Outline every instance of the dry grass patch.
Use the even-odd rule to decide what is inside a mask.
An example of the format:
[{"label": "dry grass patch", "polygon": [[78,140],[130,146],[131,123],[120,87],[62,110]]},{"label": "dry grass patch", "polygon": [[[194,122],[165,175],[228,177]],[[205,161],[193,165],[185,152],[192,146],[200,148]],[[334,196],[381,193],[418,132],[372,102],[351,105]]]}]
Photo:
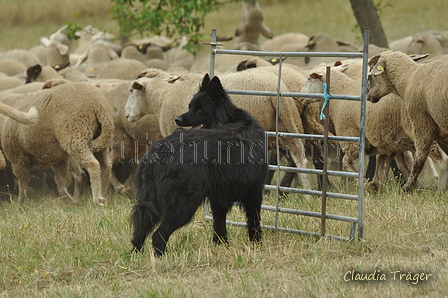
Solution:
[{"label": "dry grass patch", "polygon": [[[19,212],[17,203],[1,202],[0,215],[0,254],[2,262],[0,269],[0,287],[4,297],[54,297],[58,296],[107,297],[275,297],[319,296],[332,297],[369,297],[382,296],[399,297],[422,296],[435,297],[448,294],[446,230],[447,222],[447,201],[445,192],[424,191],[403,195],[393,184],[386,192],[366,196],[365,240],[349,242],[264,230],[263,243],[256,245],[249,243],[245,228],[228,226],[230,245],[218,247],[211,242],[212,228],[200,209],[192,223],[174,233],[169,243],[167,255],[159,259],[153,258],[150,240],[146,245],[146,254],[130,254],[131,233],[128,218],[132,205],[128,198],[113,195],[107,208],[96,207],[86,196],[81,207],[72,206],[65,200],[52,197],[39,197],[27,201],[28,207]],[[352,272],[369,274],[375,271],[386,274],[387,281],[346,281]],[[393,280],[393,272],[431,274],[428,282],[420,281],[415,285],[410,281]],[[317,205],[299,196],[292,196],[282,201],[285,206],[299,208]],[[282,224],[302,227],[310,219],[299,216],[284,218]],[[330,202],[333,209],[345,215],[347,209],[346,202]],[[244,220],[244,215],[235,207],[229,219]],[[272,222],[273,213],[263,213],[263,224]],[[335,229],[334,233],[348,231],[348,226]],[[267,197],[266,203],[273,201],[273,197]],[[309,224],[319,231],[318,224]]]}]

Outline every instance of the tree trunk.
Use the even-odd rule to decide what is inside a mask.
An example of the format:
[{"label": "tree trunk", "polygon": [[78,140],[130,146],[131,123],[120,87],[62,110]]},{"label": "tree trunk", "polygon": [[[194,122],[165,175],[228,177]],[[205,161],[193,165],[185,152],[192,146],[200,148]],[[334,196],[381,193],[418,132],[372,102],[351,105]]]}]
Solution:
[{"label": "tree trunk", "polygon": [[362,32],[366,30],[370,30],[370,39],[369,43],[376,45],[380,47],[389,47],[386,36],[383,29],[377,10],[372,0],[350,0],[351,6],[358,23]]}]

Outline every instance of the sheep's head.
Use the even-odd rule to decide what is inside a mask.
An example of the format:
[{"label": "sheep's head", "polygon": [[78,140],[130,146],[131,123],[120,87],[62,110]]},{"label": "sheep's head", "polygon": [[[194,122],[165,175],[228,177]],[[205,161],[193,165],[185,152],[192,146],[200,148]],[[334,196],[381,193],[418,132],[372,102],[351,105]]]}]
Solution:
[{"label": "sheep's head", "polygon": [[[317,71],[313,71],[313,72],[309,74],[307,82],[305,83],[300,91],[302,93],[323,93],[323,84],[325,80],[325,77],[324,77],[322,72]],[[299,98],[299,100],[303,105],[307,105],[320,100],[322,101],[324,99],[320,98],[304,98],[303,97]]]},{"label": "sheep's head", "polygon": [[386,62],[380,54],[371,58],[368,63],[369,71],[368,75],[367,90],[367,100],[373,103],[379,102],[380,98],[392,92],[393,89],[395,89],[390,82],[387,77],[386,66]]},{"label": "sheep's head", "polygon": [[125,113],[125,117],[127,118],[129,122],[133,122],[138,120],[147,114],[151,112],[147,102],[145,94],[146,92],[146,85],[144,81],[149,80],[148,78],[142,78],[137,80],[132,81],[129,86],[129,93],[127,101],[124,109]]}]

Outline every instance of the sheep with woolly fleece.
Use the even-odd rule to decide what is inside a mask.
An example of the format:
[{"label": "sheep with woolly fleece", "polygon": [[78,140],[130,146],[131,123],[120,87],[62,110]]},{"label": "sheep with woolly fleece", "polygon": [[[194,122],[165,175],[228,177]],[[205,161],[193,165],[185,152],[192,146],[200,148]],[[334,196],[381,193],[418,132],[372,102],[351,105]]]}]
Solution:
[{"label": "sheep with woolly fleece", "polygon": [[73,51],[72,53],[81,55],[82,54],[86,51],[89,46],[91,42],[91,40],[94,35],[98,35],[101,31],[95,27],[91,25],[87,25],[79,31],[75,32],[75,36],[79,37],[77,41],[77,46]]},{"label": "sheep with woolly fleece", "polygon": [[53,167],[59,192],[77,203],[77,201],[69,195],[65,186],[65,175],[67,161],[71,159],[85,169],[90,174],[93,201],[103,206],[106,202],[104,195],[110,178],[110,146],[113,123],[110,108],[101,92],[89,83],[73,83],[58,80],[54,85],[52,81],[45,82],[53,88],[24,94],[8,93],[0,93],[0,100],[20,110],[26,110],[33,106],[37,109],[39,116],[38,123],[30,125],[22,125],[10,119],[3,119],[0,123],[2,133],[0,137],[1,147],[5,156],[11,163],[14,175],[17,177],[19,185],[19,204],[23,206],[31,171]]},{"label": "sheep with woolly fleece", "polygon": [[34,124],[38,122],[38,113],[35,107],[30,107],[27,112],[23,112],[12,107],[4,104],[0,102],[0,114],[2,114],[20,123],[25,124]]},{"label": "sheep with woolly fleece", "polygon": [[271,39],[273,36],[272,32],[267,26],[263,24],[265,17],[265,15],[263,11],[256,0],[244,0],[243,5],[241,23],[236,30],[235,35],[236,37],[235,44],[233,47],[234,50],[261,50],[259,43],[259,37],[260,33],[267,38]]},{"label": "sheep with woolly fleece", "polygon": [[[318,119],[319,103],[303,105],[300,101],[295,98],[294,102],[303,120],[304,133],[323,135],[324,133],[324,128]],[[303,86],[307,81],[306,77],[303,74],[304,71],[295,66],[286,63],[282,65],[281,78],[290,92],[300,92]],[[241,62],[238,66],[237,70],[240,71],[252,68],[257,68],[262,70],[271,72],[278,76],[279,74],[279,66],[271,65],[274,63],[279,63],[278,58],[271,59],[270,62],[256,56]],[[322,169],[321,154],[319,153],[321,150],[315,141],[305,140],[307,152],[307,154],[312,155],[312,159],[315,167],[321,169]],[[292,179],[294,175],[291,173],[285,175],[284,185],[288,184],[285,179]],[[309,151],[308,148],[314,148]],[[269,182],[271,177],[268,176]],[[272,155],[274,159],[276,156]]]},{"label": "sheep with woolly fleece", "polygon": [[[240,55],[220,54],[215,57],[215,71],[220,73],[229,72],[236,72],[238,64],[243,60],[252,58],[254,56],[244,55]],[[210,69],[210,54],[206,55],[202,55],[196,59],[192,65],[189,70],[196,73],[208,72]]]},{"label": "sheep with woolly fleece", "polygon": [[446,116],[448,112],[447,100],[448,96],[448,87],[446,83],[446,69],[448,65],[448,56],[440,56],[435,60],[424,63],[416,63],[413,58],[401,52],[388,51],[369,59],[369,71],[367,100],[376,103],[384,96],[390,93],[398,95],[403,101],[410,119],[411,131],[415,144],[416,151],[414,155],[414,163],[411,174],[403,189],[408,192],[413,189],[430,151],[433,141],[437,141],[444,151],[448,153],[448,120]]},{"label": "sheep with woolly fleece", "polygon": [[[309,104],[305,106],[298,100],[294,101],[299,112],[305,120],[303,123],[305,133],[314,134],[324,134],[324,130],[322,125],[317,118],[317,112],[319,111],[318,104]],[[290,92],[300,92],[303,86],[307,82],[307,78],[303,74],[304,72],[293,65],[289,65],[285,63],[282,68],[281,74],[281,78]],[[269,62],[259,57],[252,57],[239,64],[240,70],[242,69],[255,68],[271,72],[278,76],[279,72],[279,67],[271,64],[273,62]]]},{"label": "sheep with woolly fleece", "polygon": [[29,67],[40,63],[40,60],[37,55],[33,53],[28,50],[20,49],[12,49],[2,52],[0,52],[0,59],[14,59],[18,61],[19,61],[25,65],[25,67]]},{"label": "sheep with woolly fleece", "polygon": [[42,66],[38,64],[28,68],[26,71],[26,76],[25,83],[27,84],[33,82],[44,82],[48,80],[54,79],[63,78],[53,67],[47,65],[43,66]]},{"label": "sheep with woolly fleece", "polygon": [[[130,121],[135,121],[145,114],[154,113],[158,118],[161,132],[163,136],[169,135],[178,127],[173,120],[188,109],[188,104],[192,97],[197,91],[201,79],[179,79],[172,84],[160,78],[151,78],[143,77],[131,82],[129,98],[125,107],[126,118]],[[258,69],[254,69],[243,72],[224,74],[219,77],[225,89],[235,90],[277,91],[278,85],[278,78],[274,73]],[[239,107],[248,111],[256,118],[265,130],[275,130],[275,116],[276,96],[255,96],[231,95],[232,101]],[[279,130],[294,133],[303,133],[304,131],[300,115],[292,98],[280,98],[279,123]],[[281,146],[288,149],[298,167],[307,167],[307,161],[304,157],[302,140],[297,139],[282,139]],[[301,175],[304,186],[309,189],[311,185],[308,175]],[[288,91],[287,87],[281,82],[281,92]]]},{"label": "sheep with woolly fleece", "polygon": [[[344,41],[340,41],[325,33],[320,32],[310,37],[310,38],[307,44],[304,48],[297,50],[301,52],[357,52],[359,47],[360,46],[353,43]],[[313,67],[322,63],[331,63],[335,61],[335,57],[302,57],[298,58],[293,58],[288,62],[301,66]]]},{"label": "sheep with woolly fleece", "polygon": [[301,48],[305,47],[308,43],[310,37],[302,33],[292,32],[281,34],[274,37],[265,41],[261,45],[261,50],[270,52],[281,51],[296,51]]},{"label": "sheep with woolly fleece", "polygon": [[448,31],[425,30],[425,31],[415,33],[415,34],[407,36],[404,37],[393,41],[389,43],[389,46],[391,50],[396,51],[400,51],[406,53],[407,53],[408,49],[408,48],[411,44],[413,42],[414,36],[417,36],[421,34],[428,34],[435,38],[440,44],[442,48],[443,54],[448,54]]},{"label": "sheep with woolly fleece", "polygon": [[21,62],[15,59],[10,59],[6,58],[4,59],[0,59],[0,73],[3,73],[9,76],[14,76],[22,73],[26,71],[27,67]]},{"label": "sheep with woolly fleece", "polygon": [[[393,95],[387,95],[380,104],[373,104],[367,101],[365,134],[366,140],[366,154],[373,155],[380,155],[381,162],[377,163],[374,179],[369,185],[373,188],[378,189],[387,177],[391,160],[397,152],[415,151],[414,143],[411,137],[409,119],[400,101]],[[360,102],[355,102],[344,100],[331,100],[330,105],[329,115],[335,135],[348,136],[358,136],[360,129]],[[331,68],[331,77],[330,92],[335,94],[360,95],[361,91],[361,81],[347,77],[340,69]],[[439,187],[443,189],[447,187],[447,173],[448,166],[446,157],[436,145],[430,155],[437,163],[440,169],[441,176],[439,180]],[[359,145],[355,143],[342,142],[341,146],[345,155],[343,159],[344,166],[348,166],[354,172],[352,163],[358,159],[359,151]],[[301,92],[323,93],[322,83],[326,81],[322,73],[312,72],[307,83]],[[319,99],[306,98],[302,100],[305,104]]]},{"label": "sheep with woolly fleece", "polygon": [[112,43],[102,40],[95,40],[96,35],[92,37],[91,44],[87,50],[80,57],[75,67],[79,67],[86,61],[86,70],[85,72],[88,77],[94,77],[97,79],[113,78],[122,79],[134,79],[138,73],[148,67],[144,63],[134,59],[119,58],[117,50]]},{"label": "sheep with woolly fleece", "polygon": [[40,40],[41,45],[46,49],[46,64],[51,66],[62,65],[68,64],[70,61],[69,52],[72,44],[72,40],[64,32],[68,27],[68,25],[65,25],[50,36],[49,38],[45,37],[41,37]]},{"label": "sheep with woolly fleece", "polygon": [[17,77],[4,76],[0,76],[0,91],[1,91],[13,88],[20,86],[24,84],[24,80]]},{"label": "sheep with woolly fleece", "polygon": [[145,64],[137,60],[131,59],[122,58],[118,58],[101,64],[97,66],[93,73],[91,73],[97,80],[106,79],[112,79],[131,80],[136,78],[138,74],[148,68]]},{"label": "sheep with woolly fleece", "polygon": [[[115,166],[119,163],[128,163],[130,168],[133,164],[137,164],[138,160],[146,153],[152,143],[162,138],[157,118],[154,114],[147,114],[137,121],[133,122],[129,122],[125,117],[124,113],[124,109],[129,92],[129,81],[112,83],[108,82],[96,83],[108,102],[111,108],[114,125],[114,130],[111,148],[112,146],[111,163]],[[125,192],[127,189],[117,178],[113,170],[111,180],[111,184],[116,192]]]},{"label": "sheep with woolly fleece", "polygon": [[93,40],[85,52],[79,57],[75,67],[80,67],[86,61],[86,73],[88,74],[93,73],[98,65],[111,60],[119,58],[118,54],[109,42],[101,40]]},{"label": "sheep with woolly fleece", "polygon": [[164,50],[166,49],[148,42],[149,43],[140,43],[130,42],[123,45],[119,52],[121,57],[124,58],[135,59],[144,62],[151,59],[164,59]]},{"label": "sheep with woolly fleece", "polygon": [[428,54],[427,60],[428,59],[444,54],[441,43],[439,41],[434,35],[427,32],[419,32],[421,33],[414,34],[411,42],[408,46],[406,50],[406,54]]}]

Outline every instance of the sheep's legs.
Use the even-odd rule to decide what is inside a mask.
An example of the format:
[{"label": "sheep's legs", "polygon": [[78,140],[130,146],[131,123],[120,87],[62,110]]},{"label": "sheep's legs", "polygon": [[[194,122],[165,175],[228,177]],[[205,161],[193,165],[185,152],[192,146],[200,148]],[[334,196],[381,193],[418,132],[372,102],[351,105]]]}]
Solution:
[{"label": "sheep's legs", "polygon": [[105,206],[106,200],[102,195],[102,183],[101,168],[100,163],[90,151],[81,154],[79,160],[75,160],[89,173],[90,179],[92,192],[93,200],[96,204],[97,203],[102,206]]},{"label": "sheep's legs", "polygon": [[[434,140],[437,134],[437,125],[434,121],[429,115],[424,113],[414,114],[414,121],[411,122],[412,130],[415,140],[415,145],[416,151],[414,155],[414,163],[408,180],[402,189],[407,192],[411,191],[415,188],[419,174],[420,174],[426,161],[432,146]],[[421,107],[415,105],[406,106],[408,110],[415,109],[414,111],[420,111]],[[418,119],[418,123],[414,123],[416,119]],[[422,125],[422,123],[426,123],[426,125]]]},{"label": "sheep's legs", "polygon": [[18,181],[19,193],[18,201],[20,206],[22,207],[25,199],[29,181],[30,181],[31,177],[30,171],[29,171],[27,166],[22,166],[18,164],[12,164],[13,174],[17,177]]},{"label": "sheep's legs", "polygon": [[112,174],[112,165],[109,150],[106,149],[94,155],[96,156],[100,164],[101,170],[101,185],[102,195],[105,196],[107,192],[109,184],[111,180]]},{"label": "sheep's legs", "polygon": [[78,201],[71,196],[68,192],[66,185],[66,180],[68,165],[66,161],[63,161],[55,165],[52,167],[55,175],[54,177],[57,187],[58,192],[60,196],[64,196],[70,199],[73,204],[78,205],[79,203]]},{"label": "sheep's legs", "polygon": [[84,171],[80,166],[79,164],[70,159],[69,164],[69,168],[71,172],[74,182],[74,192],[73,197],[75,198],[79,198],[82,194],[84,190],[86,181],[86,175]]},{"label": "sheep's legs", "polygon": [[439,145],[435,145],[432,149],[429,154],[429,156],[434,162],[439,170],[438,187],[439,189],[443,190],[447,189],[448,185],[448,155],[443,151]]},{"label": "sheep's legs", "polygon": [[[308,161],[305,156],[303,143],[298,140],[294,140],[291,142],[285,142],[288,144],[287,148],[289,151],[293,160],[298,168],[308,168]],[[312,189],[311,180],[309,175],[307,174],[300,173],[299,175],[304,189]]]},{"label": "sheep's legs", "polygon": [[372,188],[376,190],[379,190],[386,180],[387,176],[389,172],[391,163],[394,157],[394,155],[384,155],[378,154],[376,157],[376,165],[374,177],[372,181],[368,185]]}]

